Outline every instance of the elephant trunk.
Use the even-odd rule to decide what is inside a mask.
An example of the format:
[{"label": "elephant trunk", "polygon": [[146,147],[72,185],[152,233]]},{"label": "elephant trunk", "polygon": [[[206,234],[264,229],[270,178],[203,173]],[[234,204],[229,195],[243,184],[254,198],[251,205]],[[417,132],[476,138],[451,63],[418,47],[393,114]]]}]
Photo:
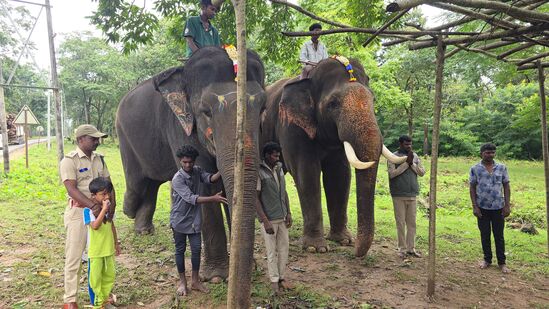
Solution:
[{"label": "elephant trunk", "polygon": [[[244,150],[244,172],[243,204],[244,206],[241,213],[240,226],[231,225],[231,231],[238,229],[239,234],[243,236],[238,245],[235,239],[230,239],[231,246],[237,246],[242,253],[238,261],[238,268],[244,278],[251,276],[253,261],[253,252],[255,225],[254,227],[255,213],[255,207],[257,196],[257,184],[258,170],[257,172],[258,161],[257,152],[255,147],[251,147]],[[233,203],[235,179],[234,171],[235,147],[227,147],[221,149],[226,149],[220,155],[218,152],[217,161],[218,167],[221,173],[226,192],[227,199],[229,203],[229,208],[231,216],[233,216]],[[234,217],[230,222],[235,222]]]},{"label": "elephant trunk", "polygon": [[373,105],[373,96],[368,89],[357,85],[349,89],[343,99],[342,109],[337,123],[339,139],[343,141],[347,156],[356,159],[357,165],[350,161],[351,166],[355,167],[356,177],[357,233],[355,245],[355,255],[359,257],[366,255],[372,243],[374,234],[374,198],[377,172],[379,161],[383,146],[381,134],[375,117]]}]

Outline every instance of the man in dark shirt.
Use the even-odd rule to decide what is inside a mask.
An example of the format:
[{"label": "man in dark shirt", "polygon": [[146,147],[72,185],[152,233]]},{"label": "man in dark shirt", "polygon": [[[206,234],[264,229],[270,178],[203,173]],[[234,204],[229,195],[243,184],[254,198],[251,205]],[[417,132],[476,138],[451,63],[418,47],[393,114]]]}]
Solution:
[{"label": "man in dark shirt", "polygon": [[218,9],[212,4],[211,0],[201,0],[201,15],[189,17],[186,22],[184,34],[187,44],[187,49],[186,56],[189,57],[200,48],[207,46],[221,46],[218,30],[211,24],[210,20],[214,18]]},{"label": "man in dark shirt", "polygon": [[267,254],[268,270],[272,288],[274,293],[278,293],[280,288],[287,289],[290,287],[285,280],[285,271],[288,259],[289,245],[289,238],[288,229],[292,223],[288,196],[286,191],[284,175],[280,161],[281,148],[277,143],[269,142],[264,145],[262,153],[264,160],[260,163],[259,170],[259,176],[257,185],[258,199],[256,206],[256,211],[259,219],[262,224],[262,233],[264,238]]},{"label": "man in dark shirt", "polygon": [[418,176],[423,176],[425,171],[418,156],[412,151],[412,141],[409,136],[404,135],[399,138],[400,148],[394,154],[398,156],[406,156],[407,160],[398,166],[388,161],[389,184],[394,208],[395,219],[397,227],[398,243],[399,256],[403,258],[407,255],[417,257],[421,257],[420,253],[415,250],[416,218],[416,198],[419,193],[419,185],[417,179]]},{"label": "man in dark shirt", "polygon": [[202,218],[200,204],[203,203],[227,203],[226,198],[222,196],[222,192],[207,197],[197,195],[203,183],[209,184],[217,182],[221,177],[219,172],[213,175],[204,171],[199,167],[194,165],[195,161],[199,154],[195,148],[189,145],[185,145],[178,149],[176,153],[182,167],[174,176],[172,180],[172,206],[170,216],[170,225],[173,232],[176,250],[175,253],[175,259],[180,278],[180,282],[177,291],[178,295],[186,296],[188,292],[185,274],[185,270],[184,259],[186,247],[186,238],[188,237],[190,243],[191,251],[192,276],[191,289],[203,292],[208,292],[208,289],[199,281],[199,274],[201,250],[201,222]]}]

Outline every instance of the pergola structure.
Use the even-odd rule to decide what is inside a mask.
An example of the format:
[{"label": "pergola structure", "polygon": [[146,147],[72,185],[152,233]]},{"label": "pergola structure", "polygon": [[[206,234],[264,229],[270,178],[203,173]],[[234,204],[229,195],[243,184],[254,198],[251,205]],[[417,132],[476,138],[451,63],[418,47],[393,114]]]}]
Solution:
[{"label": "pergola structure", "polygon": [[[542,149],[544,163],[547,231],[547,249],[549,258],[549,160],[544,77],[544,68],[549,67],[549,13],[544,13],[549,10],[546,5],[549,0],[514,0],[504,1],[482,0],[398,0],[386,6],[386,11],[394,14],[380,29],[358,28],[321,18],[294,4],[289,3],[285,0],[271,0],[271,2],[288,6],[312,18],[338,28],[320,31],[321,35],[346,32],[355,32],[372,34],[362,46],[368,45],[377,35],[389,39],[382,41],[382,46],[389,46],[407,43],[410,50],[415,50],[436,47],[436,70],[431,159],[429,204],[429,246],[427,295],[433,298],[435,290],[436,218],[437,169],[444,64],[445,60],[461,51],[475,52],[515,65],[519,71],[533,69],[538,69],[539,92],[541,109]],[[460,19],[428,29],[424,29],[419,25],[405,24],[414,31],[390,30],[391,25],[413,8],[424,4],[462,15]],[[484,25],[480,31],[476,32],[455,31],[456,27],[469,23],[481,21]],[[287,36],[310,36],[313,32],[282,32]],[[520,58],[514,56],[519,52],[528,56]],[[454,47],[447,52],[447,47]]]}]

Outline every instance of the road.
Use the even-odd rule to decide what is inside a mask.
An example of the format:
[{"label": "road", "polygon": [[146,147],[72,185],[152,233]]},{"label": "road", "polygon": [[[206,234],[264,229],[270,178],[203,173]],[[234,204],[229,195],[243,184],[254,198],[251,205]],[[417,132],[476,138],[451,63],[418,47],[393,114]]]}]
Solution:
[{"label": "road", "polygon": [[[25,146],[24,142],[23,144],[17,145],[9,145],[8,150],[9,148],[9,153],[11,153],[15,151],[23,148],[23,150]],[[40,143],[44,143],[47,141],[47,137],[42,137],[44,138],[37,139],[33,139],[29,140],[29,146],[35,144]],[[0,149],[2,149],[1,145],[0,144]]]}]

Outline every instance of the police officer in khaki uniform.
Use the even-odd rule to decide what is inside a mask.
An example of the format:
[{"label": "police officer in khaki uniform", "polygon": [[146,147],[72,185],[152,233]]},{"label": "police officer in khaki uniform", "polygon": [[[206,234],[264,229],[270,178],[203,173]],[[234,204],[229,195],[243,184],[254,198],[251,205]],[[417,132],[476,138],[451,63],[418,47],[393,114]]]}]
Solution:
[{"label": "police officer in khaki uniform", "polygon": [[[87,229],[83,222],[83,208],[89,208],[98,216],[101,206],[90,199],[89,182],[98,177],[105,177],[110,179],[110,175],[102,155],[94,152],[99,144],[99,139],[108,135],[99,131],[92,125],[86,124],[79,126],[76,130],[76,139],[78,147],[64,157],[60,163],[60,176],[69,196],[68,204],[64,216],[64,224],[66,232],[64,283],[64,308],[77,308],[77,298],[79,275],[81,263],[81,258],[86,246],[87,236]],[[114,191],[111,195],[111,205],[115,205]],[[112,207],[111,215],[114,215],[114,207]]]}]

